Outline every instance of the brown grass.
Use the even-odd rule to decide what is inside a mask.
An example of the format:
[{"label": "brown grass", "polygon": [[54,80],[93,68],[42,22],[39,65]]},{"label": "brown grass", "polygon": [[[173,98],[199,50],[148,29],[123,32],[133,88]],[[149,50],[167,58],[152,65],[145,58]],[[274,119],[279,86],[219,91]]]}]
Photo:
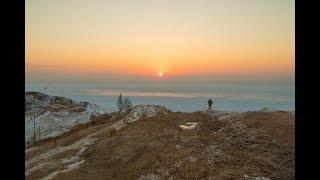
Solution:
[{"label": "brown grass", "polygon": [[[100,135],[94,146],[90,147],[84,157],[86,162],[81,165],[79,169],[60,174],[54,178],[59,179],[137,179],[140,177],[152,176],[167,179],[171,177],[174,179],[241,179],[244,175],[253,176],[267,177],[271,179],[294,179],[294,116],[289,113],[278,112],[262,113],[254,113],[248,114],[239,119],[234,119],[223,121],[205,115],[200,112],[191,113],[171,112],[166,116],[148,117],[150,118],[143,117],[134,123],[130,123],[126,126],[117,131],[110,129],[104,134]],[[232,129],[231,123],[237,121],[244,124],[248,127],[242,132],[237,134],[236,129]],[[198,122],[198,126],[192,130],[181,130],[178,125],[186,123],[187,122]],[[257,132],[255,140],[248,142],[244,141],[251,132]]]}]

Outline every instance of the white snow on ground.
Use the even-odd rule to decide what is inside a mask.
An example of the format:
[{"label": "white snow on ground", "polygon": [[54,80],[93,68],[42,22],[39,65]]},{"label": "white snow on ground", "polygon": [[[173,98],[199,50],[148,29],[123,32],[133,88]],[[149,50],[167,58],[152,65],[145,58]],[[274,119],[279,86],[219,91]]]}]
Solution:
[{"label": "white snow on ground", "polygon": [[51,179],[60,173],[62,173],[70,171],[72,169],[63,169],[65,170],[60,170],[53,173],[48,176],[45,177],[40,180],[50,180]]},{"label": "white snow on ground", "polygon": [[55,96],[51,96],[44,94],[36,92],[27,92],[25,96],[25,141],[28,142],[30,141],[33,135],[33,119],[35,116],[36,129],[39,129],[39,133],[37,135],[37,140],[53,137],[57,136],[66,132],[76,125],[85,123],[89,121],[92,114],[96,115],[100,114],[104,114],[106,112],[104,108],[98,106],[98,105],[85,102],[77,102],[70,99]]},{"label": "white snow on ground", "polygon": [[263,177],[258,177],[260,176],[255,177],[251,177],[247,175],[242,176],[244,177],[244,179],[248,180],[246,179],[251,180],[269,180],[269,178]]},{"label": "white snow on ground", "polygon": [[[101,129],[70,145],[66,146],[59,146],[50,150],[44,152],[35,156],[31,159],[25,162],[26,169],[25,174],[28,175],[37,170],[44,169],[42,168],[51,169],[55,169],[55,168],[63,165],[64,169],[60,169],[54,172],[43,178],[44,180],[48,180],[53,178],[60,173],[67,172],[80,167],[85,161],[84,157],[81,155],[86,151],[89,146],[93,145],[96,140],[97,142],[99,134],[104,134],[107,130],[113,128],[117,130],[127,125],[127,123],[131,123],[137,121],[143,114],[149,117],[161,114],[167,114],[164,110],[155,106],[137,105],[139,106],[134,106],[128,116],[112,125],[106,127]],[[69,156],[71,155],[67,153],[71,151],[77,151],[74,156]],[[63,155],[64,152],[67,157],[59,159],[55,157]],[[25,150],[25,152],[31,151],[36,148],[30,148]]]},{"label": "white snow on ground", "polygon": [[67,169],[63,169],[63,170],[56,171],[47,176],[41,179],[44,180],[49,180],[51,179],[60,173],[64,173],[70,171],[74,169],[79,168],[80,164],[82,164],[86,161],[84,160],[82,160],[77,162],[73,164],[71,164],[66,166]]},{"label": "white snow on ground", "polygon": [[103,108],[95,104],[88,103],[86,107],[86,111],[87,113],[102,114],[106,113],[106,109]]},{"label": "white snow on ground", "polygon": [[162,109],[159,107],[151,105],[138,105],[133,108],[130,113],[130,119],[134,121],[134,120],[138,119],[142,116],[150,117],[152,116],[156,116],[158,114],[162,114],[166,115],[168,113],[163,109]]},{"label": "white snow on ground", "polygon": [[156,106],[150,105],[137,105],[136,107],[135,105],[129,113],[128,116],[123,119],[112,125],[110,126],[116,130],[120,129],[128,123],[132,123],[136,121],[143,116],[150,117],[158,115],[166,115],[167,113],[165,110],[160,108]]},{"label": "white snow on ground", "polygon": [[[49,165],[53,166],[60,163],[60,164],[64,164],[76,161],[77,162],[82,158],[80,157],[91,144],[92,146],[97,139],[98,138],[93,138],[92,139],[90,135],[68,146],[59,146],[33,157],[33,158],[28,161],[25,162],[26,171],[26,175],[30,174],[31,172],[35,170],[40,169],[46,165],[46,164]],[[51,163],[46,162],[44,163],[40,163],[39,165],[33,166],[33,165],[38,163],[44,160],[49,160],[58,155],[71,150],[78,150],[78,151],[75,156],[70,157],[66,159],[67,158],[62,159],[61,162]]]},{"label": "white snow on ground", "polygon": [[195,128],[197,124],[198,123],[186,123],[186,125],[179,125],[180,127],[181,128],[185,130],[191,130]]},{"label": "white snow on ground", "polygon": [[265,107],[263,108],[259,111],[266,112],[275,112],[277,110],[273,109],[272,109],[268,107]]},{"label": "white snow on ground", "polygon": [[[25,162],[25,165],[26,169],[25,174],[28,175],[34,171],[39,169],[46,168],[52,169],[59,166],[64,165],[65,169],[57,171],[53,173],[52,173],[43,179],[50,179],[59,174],[68,171],[78,168],[81,164],[85,162],[85,160],[81,157],[82,155],[89,146],[93,145],[97,138],[92,138],[95,133],[91,134],[84,138],[68,146],[59,146],[53,149],[49,150],[34,157],[28,161]],[[57,159],[55,157],[61,154],[68,152],[69,151],[78,151],[75,155],[70,157],[70,154],[67,158]]]}]

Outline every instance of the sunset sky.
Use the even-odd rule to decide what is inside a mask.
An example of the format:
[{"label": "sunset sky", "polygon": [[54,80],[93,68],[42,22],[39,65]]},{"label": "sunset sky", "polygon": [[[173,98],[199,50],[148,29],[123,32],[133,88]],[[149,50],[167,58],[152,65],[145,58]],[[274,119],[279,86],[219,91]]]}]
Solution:
[{"label": "sunset sky", "polygon": [[[26,0],[26,50],[26,79],[31,81],[46,80],[79,79],[109,77],[128,78],[132,77],[168,79],[194,77],[205,78],[230,76],[231,77],[248,76],[293,77],[295,63],[294,50],[294,0],[289,0]],[[161,71],[162,77],[158,76]]]}]

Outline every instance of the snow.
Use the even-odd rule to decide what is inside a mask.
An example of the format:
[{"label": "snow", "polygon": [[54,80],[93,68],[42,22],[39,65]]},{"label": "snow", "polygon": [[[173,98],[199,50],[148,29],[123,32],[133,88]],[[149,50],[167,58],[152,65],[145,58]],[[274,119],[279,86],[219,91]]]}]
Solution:
[{"label": "snow", "polygon": [[43,178],[40,180],[50,180],[51,179],[60,173],[66,172],[71,170],[65,169],[67,170],[63,170],[57,171],[55,172],[50,174],[50,175]]},{"label": "snow", "polygon": [[276,110],[274,109],[268,108],[270,107],[265,107],[263,108],[259,111],[266,112],[276,112]]},{"label": "snow", "polygon": [[130,119],[133,120],[139,119],[142,115],[145,115],[147,117],[151,117],[157,115],[157,113],[154,106],[144,105],[139,105],[134,107],[130,114],[131,114]]},{"label": "snow", "polygon": [[[58,165],[65,165],[63,164],[73,163],[66,166],[64,167],[67,169],[57,171],[44,178],[45,179],[50,179],[62,172],[70,171],[71,170],[79,167],[79,165],[85,162],[81,157],[81,156],[89,146],[93,145],[97,138],[93,138],[91,137],[95,134],[91,134],[86,137],[68,146],[59,146],[53,149],[52,149],[40,154],[25,162],[26,171],[25,174],[28,175],[34,171],[40,169],[47,166],[54,167]],[[62,154],[71,150],[78,150],[78,152],[73,156],[66,158],[59,159],[55,159],[56,155]],[[45,164],[40,162],[45,161]],[[37,164],[39,165],[34,165]]]},{"label": "snow", "polygon": [[[65,169],[60,169],[54,172],[43,178],[43,179],[48,180],[53,178],[60,173],[63,173],[80,167],[85,161],[84,157],[82,156],[87,149],[94,144],[95,141],[97,141],[100,134],[104,134],[108,129],[114,128],[116,131],[125,126],[129,123],[137,121],[144,113],[147,117],[158,115],[159,113],[166,114],[164,110],[155,106],[138,105],[133,107],[132,111],[123,119],[113,124],[96,131],[77,141],[69,145],[65,146],[59,146],[36,155],[29,160],[25,162],[25,168],[26,166],[25,174],[28,175],[37,170],[46,168],[53,169],[63,166]],[[25,150],[25,152],[29,152],[35,148],[30,148]],[[77,152],[73,156],[68,153],[75,151]],[[39,119],[41,123],[44,119]],[[60,156],[64,158],[55,158]],[[57,119],[52,118],[56,121]],[[63,157],[63,155],[66,156],[68,157]]]},{"label": "snow", "polygon": [[262,180],[269,180],[269,178],[263,177],[258,177],[260,176],[255,177],[251,177],[247,175],[242,176],[245,178],[243,179],[249,179]]},{"label": "snow", "polygon": [[86,161],[84,159],[80,161],[69,165],[65,167],[69,168],[68,169],[68,170],[72,170],[80,167],[80,164],[82,164]]},{"label": "snow", "polygon": [[136,121],[145,115],[146,117],[150,117],[163,114],[164,115],[166,115],[168,113],[164,110],[156,106],[150,105],[136,105],[138,106],[133,106],[132,110],[129,112],[128,116],[123,119],[112,125],[111,124],[111,128],[113,128],[116,130],[117,130],[123,127],[128,123],[132,123]]},{"label": "snow", "polygon": [[64,133],[68,131],[75,126],[79,124],[83,124],[89,122],[92,114],[96,115],[105,113],[105,109],[97,105],[85,102],[77,102],[66,98],[54,96],[50,96],[45,94],[34,92],[28,92],[25,96],[25,141],[30,142],[33,135],[33,116],[35,113],[35,120],[37,130],[39,127],[39,132],[37,135],[37,140],[46,139],[44,138],[54,137]]},{"label": "snow", "polygon": [[186,125],[179,125],[180,127],[181,128],[185,130],[191,130],[195,128],[197,124],[198,123],[186,123]]}]

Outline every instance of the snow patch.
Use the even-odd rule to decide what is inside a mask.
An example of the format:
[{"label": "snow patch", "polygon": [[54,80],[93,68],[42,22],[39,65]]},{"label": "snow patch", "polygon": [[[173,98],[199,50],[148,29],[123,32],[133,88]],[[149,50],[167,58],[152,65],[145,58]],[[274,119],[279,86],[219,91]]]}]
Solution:
[{"label": "snow patch", "polygon": [[[159,109],[155,106],[150,106],[140,105],[133,108],[131,112],[128,116],[112,125],[108,126],[88,135],[80,140],[77,141],[70,145],[66,146],[59,146],[52,149],[44,152],[35,156],[31,159],[25,162],[26,169],[25,174],[28,175],[34,171],[45,168],[53,169],[61,166],[62,164],[66,169],[55,171],[42,179],[51,179],[60,173],[63,173],[77,168],[86,161],[81,157],[83,153],[87,150],[89,146],[93,145],[96,140],[97,135],[104,134],[107,129],[113,128],[117,130],[127,125],[128,122],[134,122],[138,120],[142,115],[149,117],[154,116],[160,113],[167,114],[164,110]],[[66,153],[67,157],[61,158],[56,160],[55,157],[63,155],[63,153]],[[77,151],[73,157],[67,154],[70,152]],[[25,149],[25,153],[31,151],[33,148]],[[193,125],[193,123],[190,124]]]},{"label": "snow patch", "polygon": [[[59,146],[53,149],[49,150],[34,157],[25,163],[26,170],[25,174],[28,175],[34,171],[48,166],[53,168],[58,165],[61,164],[65,164],[73,162],[74,166],[69,166],[69,165],[66,167],[68,171],[78,167],[78,166],[84,162],[81,157],[81,156],[90,145],[93,145],[97,138],[92,138],[89,134],[88,136],[68,146]],[[71,150],[78,150],[78,151],[75,156],[67,157],[69,158],[55,159],[54,157],[65,152],[69,151]],[[53,173],[51,174],[47,177],[45,178],[51,179],[60,172],[65,172],[63,171],[57,171],[58,173]],[[42,161],[47,161],[44,163],[39,163]],[[34,165],[37,164],[39,165]]]},{"label": "snow patch", "polygon": [[263,108],[259,111],[266,112],[276,112],[276,110],[274,109],[268,108],[270,107],[265,107]]},{"label": "snow patch", "polygon": [[244,175],[243,177],[248,180],[269,180],[269,178],[263,177],[258,177],[260,176],[256,177],[251,177],[247,175]]},{"label": "snow patch", "polygon": [[139,106],[135,106],[131,112],[130,120],[134,120],[138,119],[142,116],[145,115],[146,117],[150,117],[158,115],[157,114],[157,113],[154,107],[155,106],[141,105],[137,105]]},{"label": "snow patch", "polygon": [[190,130],[194,129],[197,125],[197,123],[186,123],[186,125],[179,125],[180,127],[181,128],[185,130]]},{"label": "snow patch", "polygon": [[32,140],[33,134],[33,119],[36,123],[36,129],[39,129],[37,136],[37,140],[46,139],[46,138],[55,137],[69,131],[72,128],[77,125],[86,123],[90,121],[92,115],[96,115],[103,114],[107,111],[105,109],[97,105],[86,102],[79,102],[69,99],[62,97],[55,96],[51,96],[37,92],[26,92],[25,97],[25,140],[28,144]]}]

